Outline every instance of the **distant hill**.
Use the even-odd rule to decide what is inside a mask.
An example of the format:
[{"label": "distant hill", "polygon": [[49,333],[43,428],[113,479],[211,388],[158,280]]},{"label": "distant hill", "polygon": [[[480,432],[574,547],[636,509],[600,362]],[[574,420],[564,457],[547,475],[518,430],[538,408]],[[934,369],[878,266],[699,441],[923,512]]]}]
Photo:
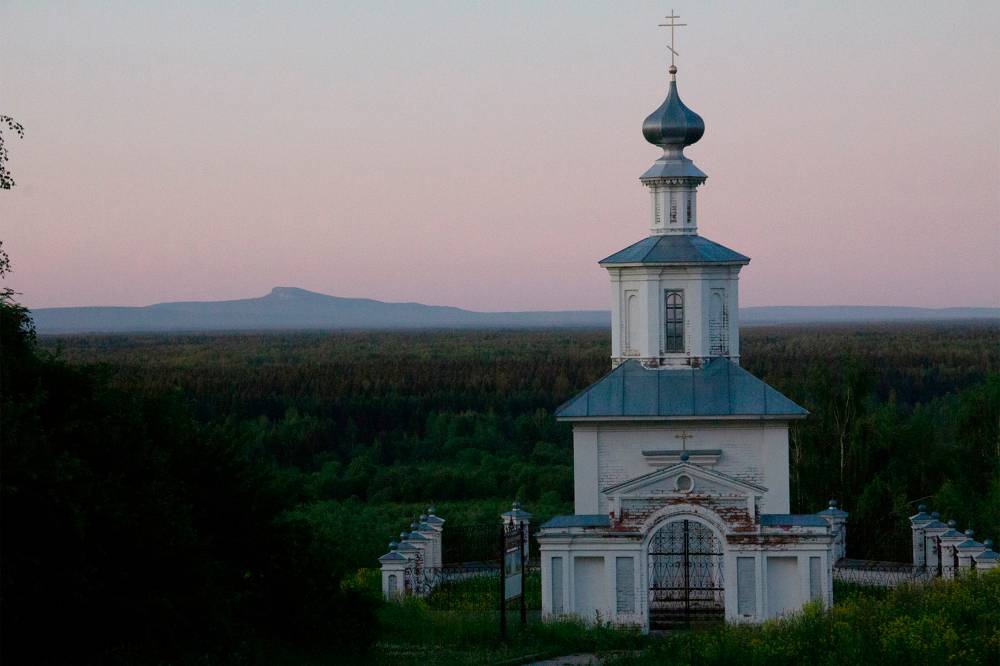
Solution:
[{"label": "distant hill", "polygon": [[[296,288],[277,287],[264,297],[225,301],[163,303],[141,307],[82,307],[40,308],[32,311],[38,332],[44,334],[99,332],[160,332],[240,330],[473,328],[609,327],[610,312],[597,310],[501,312],[476,312],[453,307],[424,305],[417,303],[390,303],[370,299],[340,298]],[[915,320],[996,319],[1000,323],[1000,308],[951,308],[938,310],[921,308],[840,306],[834,307],[782,307],[754,307],[741,310],[741,322],[748,324]]]}]

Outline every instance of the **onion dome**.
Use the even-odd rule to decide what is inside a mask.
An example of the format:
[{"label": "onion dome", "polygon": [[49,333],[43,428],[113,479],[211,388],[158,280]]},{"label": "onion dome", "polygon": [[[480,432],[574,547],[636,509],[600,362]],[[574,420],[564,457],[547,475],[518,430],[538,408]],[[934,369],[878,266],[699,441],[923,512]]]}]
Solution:
[{"label": "onion dome", "polygon": [[664,148],[672,147],[683,148],[696,142],[704,135],[705,127],[703,119],[682,102],[677,91],[676,78],[676,67],[670,66],[671,79],[667,96],[663,103],[643,121],[642,132],[647,141]]}]

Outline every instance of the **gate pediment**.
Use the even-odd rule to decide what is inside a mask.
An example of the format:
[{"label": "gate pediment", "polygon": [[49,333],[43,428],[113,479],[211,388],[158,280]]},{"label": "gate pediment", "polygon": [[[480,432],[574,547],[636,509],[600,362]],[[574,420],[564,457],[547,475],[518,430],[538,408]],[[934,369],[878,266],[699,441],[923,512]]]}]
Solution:
[{"label": "gate pediment", "polygon": [[764,487],[686,462],[682,462],[603,489],[602,493],[609,497],[617,497],[622,499],[667,496],[710,496],[752,498],[760,497],[768,490]]}]

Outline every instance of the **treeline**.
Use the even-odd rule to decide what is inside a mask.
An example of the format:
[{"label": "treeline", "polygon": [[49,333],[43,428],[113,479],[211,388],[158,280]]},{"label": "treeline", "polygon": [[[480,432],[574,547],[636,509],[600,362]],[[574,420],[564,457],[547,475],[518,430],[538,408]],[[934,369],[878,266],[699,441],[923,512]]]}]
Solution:
[{"label": "treeline", "polygon": [[[433,500],[453,528],[490,521],[516,496],[541,518],[572,509],[571,432],[551,417],[554,408],[609,370],[609,339],[604,331],[371,333],[78,337],[34,339],[26,313],[7,300],[2,309],[2,386],[0,491],[2,495],[4,657],[26,649],[42,657],[20,661],[141,661],[144,653],[248,649],[257,640],[362,647],[373,639],[370,606],[340,587],[343,574],[374,563],[389,538]],[[906,517],[922,501],[985,536],[1000,536],[1000,335],[994,325],[918,325],[849,327],[751,328],[743,336],[743,364],[813,413],[792,435],[793,511],[816,511],[834,496],[852,513],[849,544],[855,556],[907,557],[909,538]]]},{"label": "treeline", "polygon": [[[407,502],[511,498],[567,508],[572,500],[571,434],[568,426],[554,422],[552,410],[610,369],[606,331],[441,331],[160,336],[84,336],[47,339],[44,345],[74,363],[87,364],[119,389],[150,396],[179,395],[204,424],[211,424],[298,480],[313,501]],[[828,498],[835,497],[852,513],[851,554],[860,557],[906,558],[907,517],[923,501],[983,535],[1000,536],[1000,331],[994,322],[968,323],[753,327],[743,331],[743,365],[810,410],[812,416],[793,429],[791,443],[793,511],[811,512],[824,507]]]}]

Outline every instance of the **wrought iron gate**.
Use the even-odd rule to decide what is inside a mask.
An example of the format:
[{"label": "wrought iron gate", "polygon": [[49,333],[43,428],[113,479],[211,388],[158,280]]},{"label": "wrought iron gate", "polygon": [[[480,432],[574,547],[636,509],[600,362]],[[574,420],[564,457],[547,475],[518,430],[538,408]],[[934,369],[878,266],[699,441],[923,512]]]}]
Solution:
[{"label": "wrought iron gate", "polygon": [[696,521],[684,519],[666,523],[654,533],[648,549],[648,576],[649,590],[648,605],[650,629],[659,630],[690,626],[694,623],[721,621],[724,617],[724,589],[722,544],[711,529]]}]

